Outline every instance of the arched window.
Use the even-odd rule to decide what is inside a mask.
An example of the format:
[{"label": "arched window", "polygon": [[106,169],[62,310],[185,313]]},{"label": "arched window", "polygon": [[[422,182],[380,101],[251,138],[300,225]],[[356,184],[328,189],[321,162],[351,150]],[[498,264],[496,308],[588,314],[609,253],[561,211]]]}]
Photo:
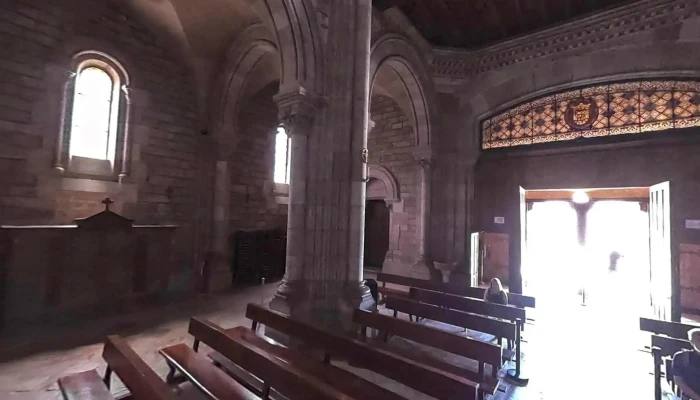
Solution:
[{"label": "arched window", "polygon": [[290,179],[290,162],[291,140],[287,134],[285,128],[282,126],[278,126],[275,138],[275,152],[274,175],[274,183],[289,184]]},{"label": "arched window", "polygon": [[63,125],[57,151],[57,169],[78,174],[118,179],[127,175],[128,170],[127,165],[129,144],[127,138],[129,101],[127,87],[129,78],[123,67],[113,58],[103,53],[94,51],[87,51],[78,54],[73,58],[71,68],[73,72],[66,83],[64,95]]},{"label": "arched window", "polygon": [[94,66],[88,66],[80,69],[77,74],[74,97],[73,102],[69,153],[71,157],[76,156],[102,160],[113,159],[114,145],[116,137],[116,127],[119,108],[119,102],[114,100],[119,98],[118,82],[115,82],[108,72],[101,68]]}]

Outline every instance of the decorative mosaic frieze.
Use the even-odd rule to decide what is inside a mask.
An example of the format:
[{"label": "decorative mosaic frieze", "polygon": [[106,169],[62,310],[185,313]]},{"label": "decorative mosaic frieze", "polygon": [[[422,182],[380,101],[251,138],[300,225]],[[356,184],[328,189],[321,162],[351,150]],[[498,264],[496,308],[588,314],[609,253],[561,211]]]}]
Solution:
[{"label": "decorative mosaic frieze", "polygon": [[482,149],[527,145],[549,142],[618,135],[641,133],[700,126],[700,82],[680,80],[643,80],[645,81],[623,82],[587,87],[546,96],[520,105],[482,121]]}]

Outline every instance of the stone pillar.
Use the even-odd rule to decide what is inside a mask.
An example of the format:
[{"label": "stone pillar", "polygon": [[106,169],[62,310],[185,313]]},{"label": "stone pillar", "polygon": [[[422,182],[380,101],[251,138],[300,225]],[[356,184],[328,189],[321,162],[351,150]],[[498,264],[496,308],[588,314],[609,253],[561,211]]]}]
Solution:
[{"label": "stone pillar", "polygon": [[319,325],[338,328],[351,328],[351,312],[358,307],[369,308],[374,305],[368,290],[363,284],[362,268],[366,187],[366,155],[369,95],[369,65],[371,0],[330,1],[328,31],[325,55],[325,91],[323,99],[318,99],[302,87],[276,96],[281,118],[292,135],[290,190],[287,248],[287,273],[270,306],[297,319],[310,320]]},{"label": "stone pillar", "polygon": [[430,279],[432,269],[430,265],[433,261],[428,259],[427,238],[427,232],[429,228],[430,202],[431,160],[431,154],[429,150],[419,150],[414,154],[419,166],[419,173],[418,197],[420,200],[420,208],[416,230],[417,259],[413,267],[413,277],[421,279]]},{"label": "stone pillar", "polygon": [[304,298],[305,285],[304,278],[304,263],[307,250],[306,241],[307,237],[306,220],[308,204],[307,199],[307,180],[309,160],[308,147],[308,138],[312,132],[314,120],[318,113],[319,101],[305,94],[303,90],[280,94],[275,97],[279,110],[279,118],[291,140],[290,161],[290,183],[287,230],[286,265],[285,275],[271,304],[272,308],[291,315],[295,305]]}]

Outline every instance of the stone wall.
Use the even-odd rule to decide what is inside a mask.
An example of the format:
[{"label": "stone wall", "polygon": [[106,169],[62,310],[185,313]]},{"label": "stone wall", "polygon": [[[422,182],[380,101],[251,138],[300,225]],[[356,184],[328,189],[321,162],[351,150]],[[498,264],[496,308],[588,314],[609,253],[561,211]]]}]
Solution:
[{"label": "stone wall", "polygon": [[[484,222],[490,211],[479,207],[493,201],[489,208],[508,201],[506,221],[512,222],[508,229],[510,236],[511,290],[520,291],[520,232],[517,221],[518,185],[522,185],[523,177],[546,173],[540,178],[547,180],[547,175],[604,162],[596,171],[589,171],[587,187],[600,187],[613,180],[610,174],[612,163],[617,163],[621,157],[628,157],[639,171],[626,167],[615,174],[628,173],[625,178],[618,179],[617,185],[633,182],[645,172],[650,172],[643,181],[650,184],[669,179],[681,179],[685,188],[675,199],[686,206],[680,212],[685,215],[695,215],[700,211],[694,204],[695,185],[687,179],[696,167],[680,162],[677,171],[668,170],[668,176],[659,175],[653,163],[657,161],[666,162],[663,149],[652,150],[646,147],[621,153],[608,149],[592,153],[561,156],[558,162],[547,163],[540,168],[524,171],[525,165],[542,163],[545,157],[537,157],[530,161],[522,153],[513,160],[481,161],[475,177],[474,163],[479,159],[479,121],[485,117],[530,98],[560,89],[612,80],[653,76],[700,77],[700,55],[694,50],[700,41],[698,7],[684,5],[673,18],[659,19],[658,24],[570,47],[501,65],[491,65],[486,69],[464,79],[448,89],[443,87],[445,97],[458,96],[460,104],[459,118],[453,118],[443,130],[444,136],[435,138],[437,174],[449,173],[450,167],[462,163],[450,179],[437,183],[434,189],[433,217],[439,220],[450,220],[464,210],[469,210],[474,223],[468,218],[454,218],[466,224],[432,225],[434,243],[450,243],[448,247],[433,247],[434,251],[447,254],[468,254],[468,233],[480,229],[496,229]],[[563,40],[587,29],[582,22],[565,25],[560,36],[554,31],[546,33],[551,41]],[[474,181],[487,182],[489,186],[502,185],[498,193],[490,191],[487,200],[474,202],[470,200],[483,186],[474,187]],[[689,235],[679,219],[675,224],[674,250],[678,250],[681,238]],[[681,285],[678,265],[674,265],[675,292],[679,294]],[[694,156],[680,145],[679,154],[672,157],[688,160]],[[602,27],[602,32],[617,27]],[[463,239],[450,242],[455,236]],[[680,306],[680,294],[675,303]],[[495,175],[506,177],[502,180]]]},{"label": "stone wall", "polygon": [[255,230],[280,228],[285,229],[287,220],[287,206],[283,196],[275,196],[273,179],[274,171],[275,137],[279,123],[277,115],[277,107],[273,101],[273,96],[277,90],[277,83],[266,86],[254,95],[241,107],[238,120],[237,141],[230,162],[230,199],[229,228],[232,233],[239,230]]},{"label": "stone wall", "polygon": [[398,184],[400,202],[391,204],[389,249],[383,268],[384,272],[411,276],[411,266],[415,263],[417,255],[416,238],[416,227],[418,210],[417,205],[417,177],[419,166],[414,156],[415,146],[415,133],[407,117],[391,97],[376,95],[371,98],[370,109],[370,119],[376,124],[368,136],[369,164],[381,166],[387,169]]},{"label": "stone wall", "polygon": [[[160,43],[148,28],[115,2],[104,0],[79,0],[68,2],[52,0],[11,0],[0,3],[0,44],[3,48],[0,67],[0,224],[31,224],[70,223],[74,218],[88,216],[102,208],[99,201],[108,195],[116,201],[113,209],[140,223],[178,223],[176,260],[183,265],[192,262],[194,251],[194,231],[198,194],[205,183],[196,179],[199,164],[198,155],[200,132],[203,127],[198,120],[192,80],[183,62]],[[71,57],[83,50],[101,51],[117,59],[130,75],[131,121],[130,132],[132,155],[129,175],[120,183],[108,180],[68,178],[53,168],[55,148],[60,128],[61,104]]]}]

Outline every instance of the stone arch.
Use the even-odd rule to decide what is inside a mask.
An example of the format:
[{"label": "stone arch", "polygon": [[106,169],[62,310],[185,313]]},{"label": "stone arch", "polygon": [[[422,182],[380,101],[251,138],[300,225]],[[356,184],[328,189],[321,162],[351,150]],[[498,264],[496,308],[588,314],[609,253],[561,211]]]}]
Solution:
[{"label": "stone arch", "polygon": [[400,193],[400,189],[398,183],[389,170],[384,167],[377,165],[369,165],[369,176],[368,189],[371,185],[373,180],[383,185],[385,192],[382,196],[371,196],[368,191],[367,198],[372,200],[379,199],[384,200],[388,205],[391,204],[401,202]]},{"label": "stone arch", "polygon": [[374,88],[378,73],[385,68],[391,70],[399,80],[409,99],[409,104],[405,104],[403,108],[408,108],[407,112],[416,131],[416,143],[419,148],[429,148],[434,130],[433,113],[430,112],[429,104],[434,104],[434,93],[430,78],[427,73],[426,63],[406,38],[397,34],[388,34],[379,38],[371,47],[370,66],[370,88]]},{"label": "stone arch", "polygon": [[262,24],[256,24],[246,29],[231,47],[227,53],[222,66],[223,72],[216,81],[212,90],[213,108],[211,125],[214,130],[214,139],[218,142],[225,142],[232,139],[226,132],[233,132],[238,112],[231,112],[238,109],[241,102],[241,96],[250,74],[266,55],[273,53],[278,54],[278,49],[271,34]]}]

